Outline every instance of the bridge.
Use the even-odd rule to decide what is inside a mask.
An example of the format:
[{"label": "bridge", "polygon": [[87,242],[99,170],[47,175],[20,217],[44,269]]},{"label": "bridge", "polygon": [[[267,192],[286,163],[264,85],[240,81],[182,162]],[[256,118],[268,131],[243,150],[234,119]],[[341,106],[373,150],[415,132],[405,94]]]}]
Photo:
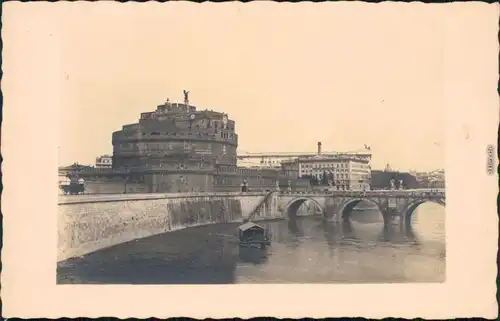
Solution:
[{"label": "bridge", "polygon": [[[390,190],[368,191],[335,191],[324,193],[269,193],[268,197],[262,202],[261,207],[267,209],[272,208],[284,218],[292,218],[297,216],[299,208],[305,203],[313,204],[320,212],[324,219],[338,222],[348,220],[351,213],[358,204],[363,201],[372,204],[374,208],[379,210],[386,224],[398,222],[407,225],[411,223],[411,217],[418,206],[429,201],[446,207],[446,199],[444,189],[420,189],[418,190]],[[265,211],[261,213],[261,208],[257,208],[247,219],[250,220],[268,215]]]},{"label": "bridge", "polygon": [[[267,192],[235,193],[116,194],[60,196],[58,218],[58,261],[86,254],[104,248],[141,238],[205,224],[234,223],[252,220],[287,219],[302,215],[321,214],[324,219],[339,222],[349,220],[349,216],[354,207],[362,201],[370,203],[382,213],[385,224],[401,223],[409,226],[412,214],[419,205],[426,202],[433,202],[445,206],[445,190],[392,190],[390,191],[338,191],[319,193],[287,193],[276,191]],[[311,204],[319,210],[315,213],[298,211],[302,204]]]}]

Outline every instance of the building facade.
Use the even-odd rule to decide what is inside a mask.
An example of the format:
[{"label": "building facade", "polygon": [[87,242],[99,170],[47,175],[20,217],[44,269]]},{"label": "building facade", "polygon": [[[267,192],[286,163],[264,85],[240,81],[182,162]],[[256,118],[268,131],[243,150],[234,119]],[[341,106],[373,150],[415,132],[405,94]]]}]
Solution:
[{"label": "building facade", "polygon": [[112,156],[108,155],[103,155],[96,158],[95,165],[96,168],[112,168]]},{"label": "building facade", "polygon": [[425,172],[418,172],[412,171],[411,174],[415,176],[418,182],[420,187],[425,188],[444,188],[445,186],[445,173],[444,169],[438,169],[433,171]]},{"label": "building facade", "polygon": [[331,180],[332,188],[338,190],[369,190],[371,178],[371,155],[341,154],[337,155],[318,155],[310,157],[299,157],[297,161],[299,177],[313,177],[321,182],[325,173],[329,175],[328,180]]},{"label": "building facade", "polygon": [[295,159],[290,159],[281,161],[282,170],[285,176],[288,177],[293,178],[297,178],[301,177],[300,172],[300,166],[299,161],[296,157]]}]

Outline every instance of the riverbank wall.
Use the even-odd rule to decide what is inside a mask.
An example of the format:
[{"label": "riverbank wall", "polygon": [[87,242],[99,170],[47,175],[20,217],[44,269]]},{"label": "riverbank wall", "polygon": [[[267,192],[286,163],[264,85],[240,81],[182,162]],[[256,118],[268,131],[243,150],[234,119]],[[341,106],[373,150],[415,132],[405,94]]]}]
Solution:
[{"label": "riverbank wall", "polygon": [[[137,239],[190,227],[210,224],[236,222],[241,222],[251,214],[265,199],[265,193],[219,193],[215,194],[203,193],[197,194],[145,194],[105,195],[94,197],[77,196],[62,198],[59,203],[58,220],[58,261],[80,256],[108,247]],[[271,206],[266,206],[266,212],[259,214],[256,220],[275,219],[280,214]]]}]

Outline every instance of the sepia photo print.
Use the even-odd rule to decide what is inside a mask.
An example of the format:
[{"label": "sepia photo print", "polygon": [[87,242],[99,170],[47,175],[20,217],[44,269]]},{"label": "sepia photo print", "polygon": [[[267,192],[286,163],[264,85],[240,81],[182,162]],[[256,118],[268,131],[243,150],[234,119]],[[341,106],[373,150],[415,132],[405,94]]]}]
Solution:
[{"label": "sepia photo print", "polygon": [[[330,16],[320,16],[307,26],[296,24],[292,15],[283,15],[280,25],[272,25],[273,18],[246,7],[244,15],[230,14],[221,20],[209,19],[204,25],[191,20],[189,29],[182,26],[190,13],[180,14],[166,6],[156,15],[119,14],[110,25],[108,17],[100,12],[68,19],[62,38],[65,75],[59,173],[58,262],[57,283],[140,284],[323,283],[445,282],[446,277],[444,135],[444,105],[438,52],[442,44],[431,22],[417,30],[410,24],[394,28],[354,24],[349,17],[335,16],[348,30],[323,30],[322,37],[310,38]],[[409,40],[426,34],[427,42],[415,43]],[[249,30],[245,27],[259,18],[261,25]],[[79,50],[77,43],[86,43],[86,50]],[[141,23],[132,25],[129,19],[141,19]],[[414,13],[414,22],[422,18]]]}]

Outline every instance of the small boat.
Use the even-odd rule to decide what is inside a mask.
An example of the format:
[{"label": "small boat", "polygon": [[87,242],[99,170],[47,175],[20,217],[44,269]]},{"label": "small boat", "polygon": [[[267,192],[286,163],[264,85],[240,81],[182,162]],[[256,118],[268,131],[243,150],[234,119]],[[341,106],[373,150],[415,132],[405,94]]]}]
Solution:
[{"label": "small boat", "polygon": [[270,239],[270,235],[268,231],[263,227],[259,225],[252,222],[248,222],[239,226],[239,245],[243,247],[247,247],[264,249],[271,244]]}]

